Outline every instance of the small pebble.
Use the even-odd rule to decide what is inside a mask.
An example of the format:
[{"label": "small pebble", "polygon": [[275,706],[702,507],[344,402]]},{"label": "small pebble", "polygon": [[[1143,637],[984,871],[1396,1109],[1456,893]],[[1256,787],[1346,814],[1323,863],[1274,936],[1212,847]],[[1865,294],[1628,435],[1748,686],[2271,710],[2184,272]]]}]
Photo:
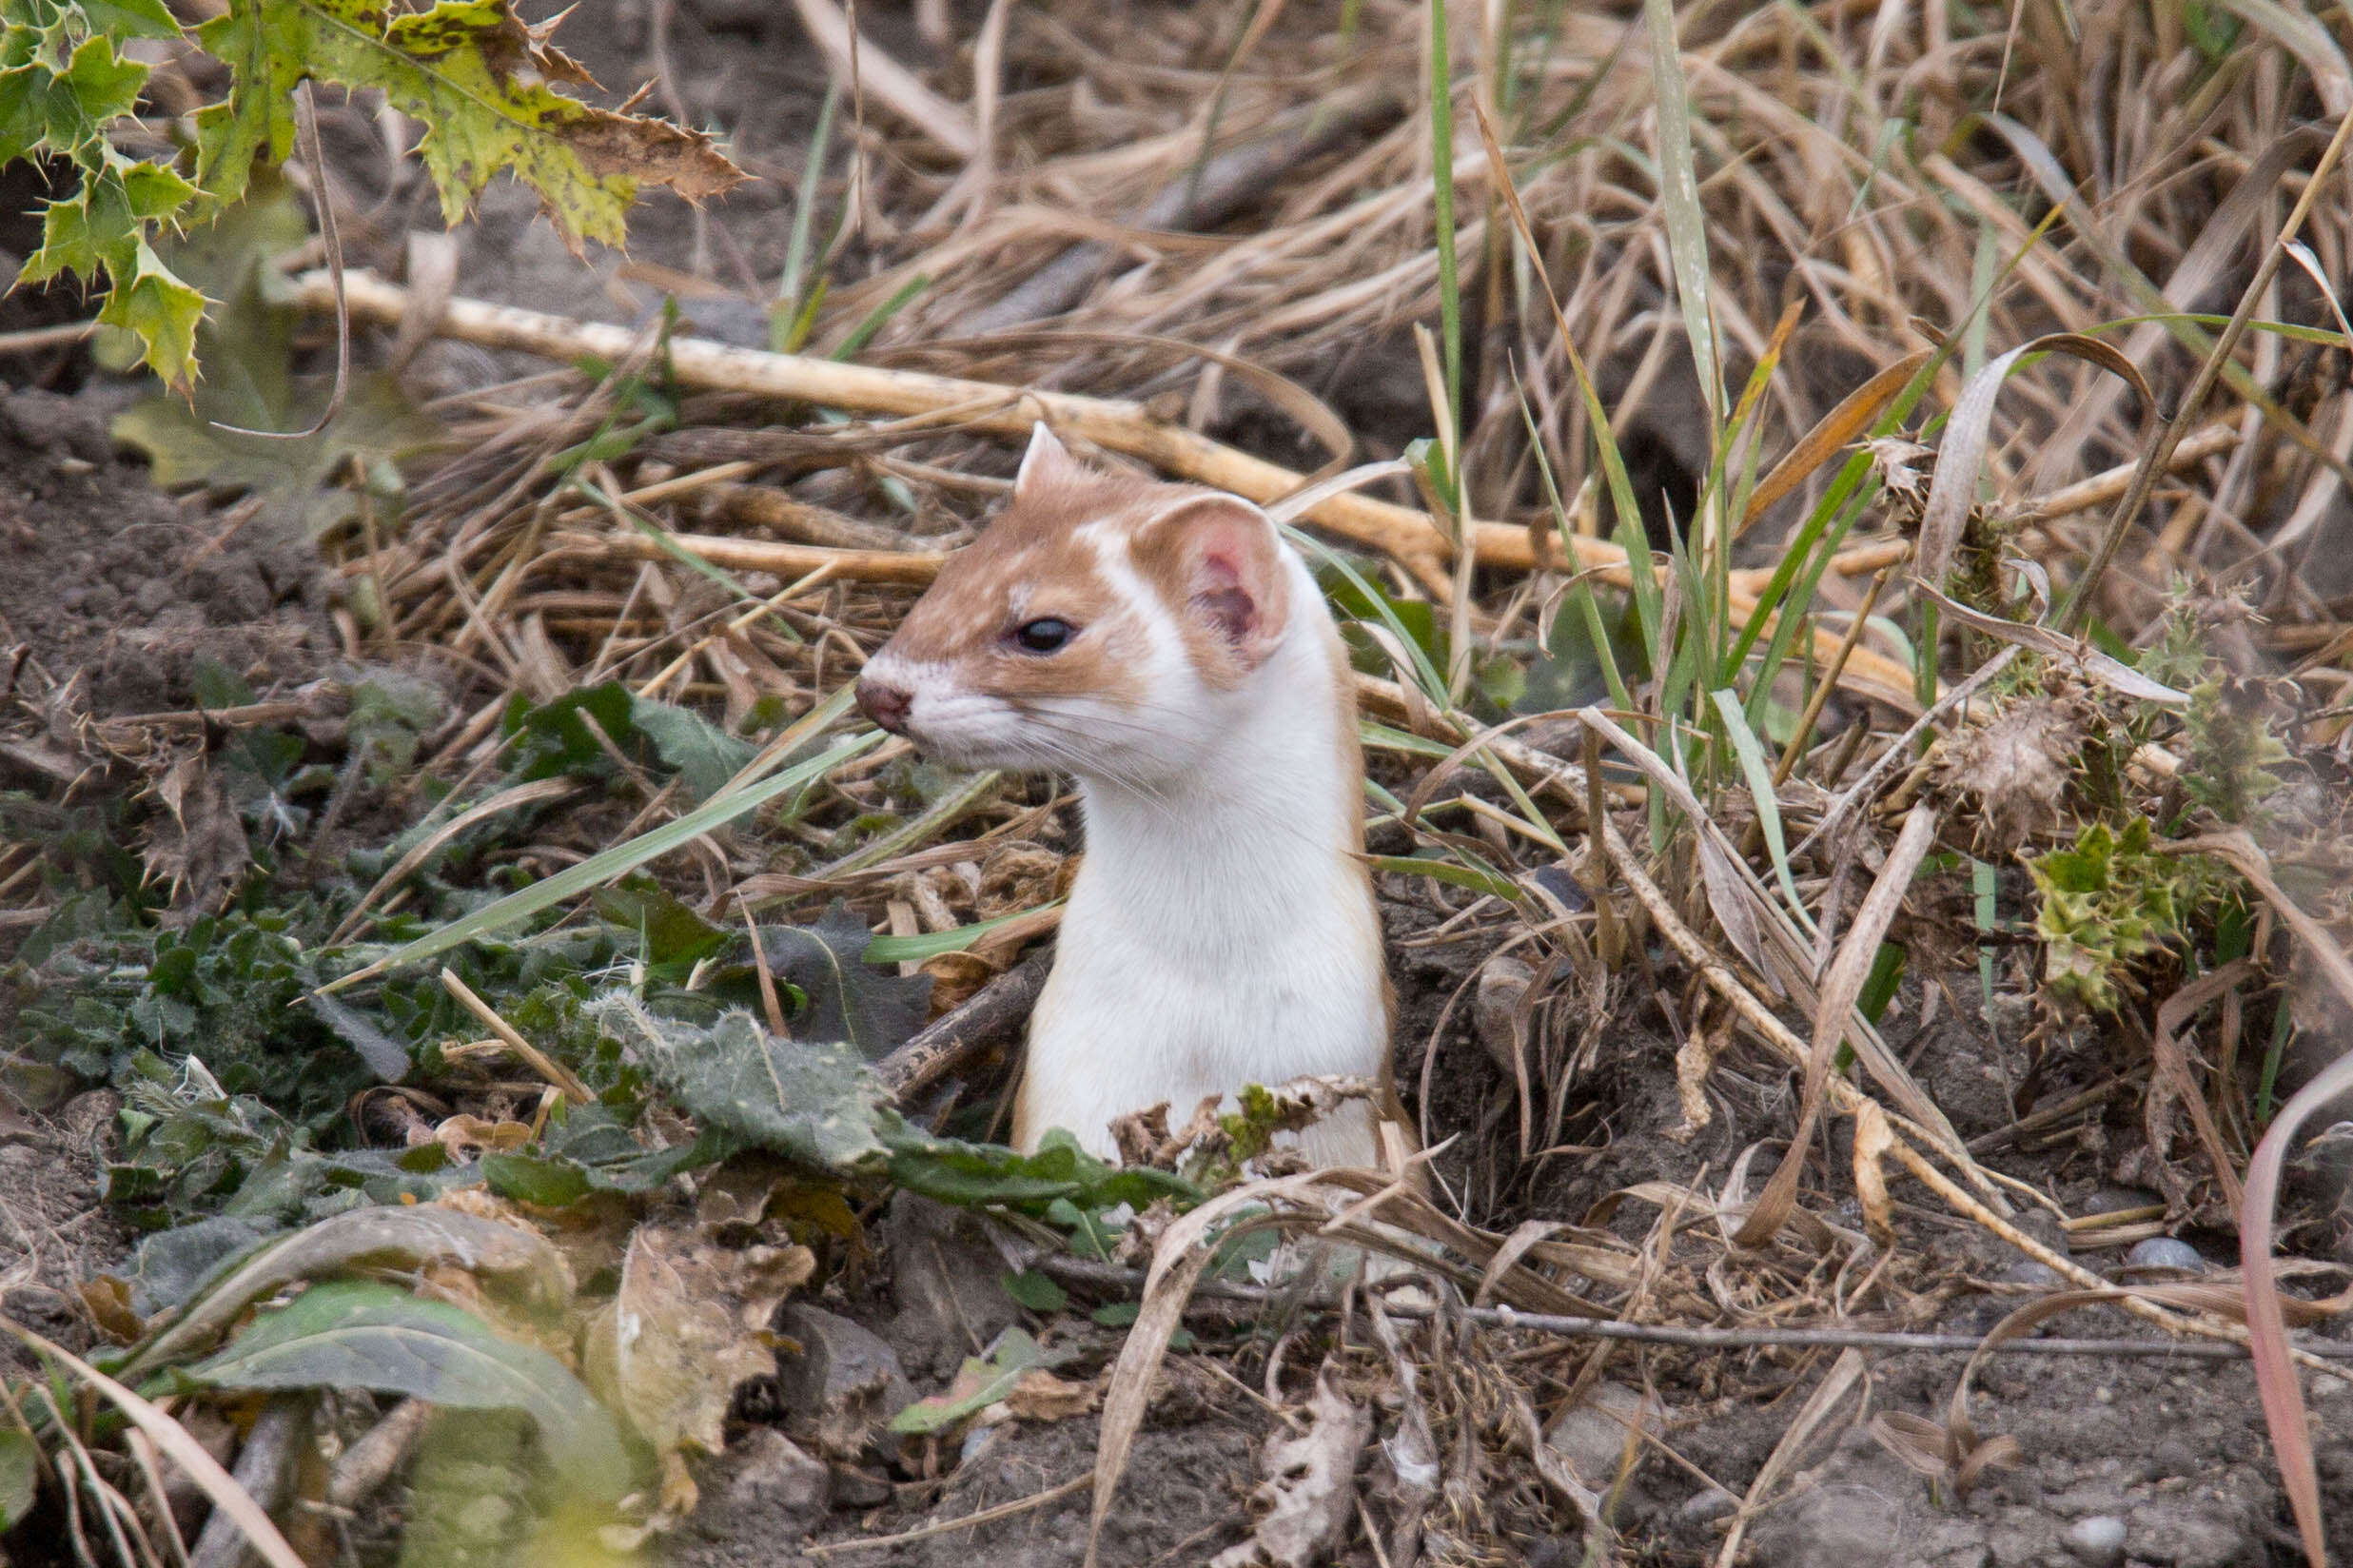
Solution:
[{"label": "small pebble", "polygon": [[2122,1560],[2126,1538],[2126,1523],[2115,1516],[2100,1515],[2081,1519],[2068,1530],[2064,1539],[2068,1548],[2085,1562],[2096,1564],[2111,1564]]},{"label": "small pebble", "polygon": [[2003,1283],[2040,1286],[2055,1286],[2064,1283],[2061,1275],[2047,1264],[2030,1259],[2021,1261],[2005,1269],[1998,1279]]},{"label": "small pebble", "polygon": [[1694,1495],[1675,1509],[1677,1521],[1689,1525],[1700,1525],[1736,1511],[1740,1500],[1727,1490],[1710,1486]]},{"label": "small pebble", "polygon": [[2125,1256],[2126,1266],[2136,1268],[2167,1268],[2197,1272],[2205,1272],[2208,1264],[2196,1248],[2175,1238],[2159,1236],[2146,1239],[2132,1246]]}]

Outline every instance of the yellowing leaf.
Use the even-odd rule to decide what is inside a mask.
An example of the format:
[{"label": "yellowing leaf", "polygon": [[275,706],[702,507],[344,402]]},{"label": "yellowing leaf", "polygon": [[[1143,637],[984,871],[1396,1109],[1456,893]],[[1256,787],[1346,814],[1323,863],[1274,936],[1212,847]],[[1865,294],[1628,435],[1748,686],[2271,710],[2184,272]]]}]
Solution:
[{"label": "yellowing leaf", "polygon": [[583,1363],[590,1385],[664,1458],[666,1509],[692,1508],[693,1485],[674,1457],[691,1449],[714,1454],[723,1446],[722,1423],[735,1386],[749,1379],[775,1372],[767,1326],[780,1302],[814,1272],[814,1257],[803,1246],[723,1248],[703,1242],[692,1228],[646,1225],[631,1236],[617,1297],[589,1323]]}]

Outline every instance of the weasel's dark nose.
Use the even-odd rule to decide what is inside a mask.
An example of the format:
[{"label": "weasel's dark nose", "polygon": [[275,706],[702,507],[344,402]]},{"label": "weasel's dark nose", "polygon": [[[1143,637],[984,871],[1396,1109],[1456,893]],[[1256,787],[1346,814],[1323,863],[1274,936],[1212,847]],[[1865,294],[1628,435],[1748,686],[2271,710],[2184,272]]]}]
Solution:
[{"label": "weasel's dark nose", "polygon": [[871,678],[862,678],[855,687],[855,699],[860,709],[881,728],[894,735],[903,735],[912,703],[911,693]]}]

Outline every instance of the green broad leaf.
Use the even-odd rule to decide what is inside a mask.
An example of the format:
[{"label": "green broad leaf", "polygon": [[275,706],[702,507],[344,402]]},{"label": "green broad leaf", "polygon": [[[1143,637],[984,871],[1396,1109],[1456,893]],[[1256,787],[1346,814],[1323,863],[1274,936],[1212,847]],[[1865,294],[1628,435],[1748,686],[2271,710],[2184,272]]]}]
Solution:
[{"label": "green broad leaf", "polygon": [[649,878],[634,877],[620,886],[598,891],[592,901],[599,917],[637,934],[643,943],[645,958],[654,965],[669,968],[688,967],[723,950],[735,933],[713,924]]},{"label": "green broad leaf", "polygon": [[696,800],[706,800],[716,794],[755,755],[755,748],[744,740],[729,735],[697,713],[658,701],[633,696],[629,718],[664,764],[675,771]]},{"label": "green broad leaf", "polygon": [[1179,1175],[1147,1166],[1116,1166],[1086,1153],[1067,1130],[1049,1130],[1036,1152],[1025,1155],[1004,1146],[974,1144],[931,1135],[892,1116],[884,1124],[882,1135],[890,1147],[889,1176],[896,1184],[935,1200],[962,1206],[996,1205],[1046,1219],[1070,1229],[1098,1211],[1126,1204],[1139,1210],[1165,1197],[1183,1208],[1203,1202],[1203,1192]]},{"label": "green broad leaf", "polygon": [[[438,423],[415,408],[391,376],[363,375],[349,382],[343,406],[324,428],[294,440],[243,431],[304,430],[324,406],[329,388],[310,382],[292,389],[292,412],[283,419],[265,418],[247,423],[206,384],[191,403],[177,395],[159,396],[135,404],[116,418],[114,437],[147,452],[159,485],[193,485],[260,494],[268,512],[314,537],[350,516],[356,503],[351,494],[329,483],[347,464],[399,460],[430,445],[441,434]],[[173,293],[137,280],[127,300],[119,286],[100,320],[130,328],[149,344],[148,363],[176,384],[192,371],[193,360],[179,362],[179,376],[162,357],[168,339],[154,334],[183,326],[199,338],[203,363],[213,363],[195,330],[204,301],[191,290]]]},{"label": "green broad leaf", "polygon": [[772,973],[799,990],[808,998],[806,1010],[793,1021],[795,1033],[809,1038],[846,1041],[870,1059],[877,1059],[914,1034],[927,1022],[932,979],[930,975],[901,976],[878,968],[866,956],[874,937],[862,922],[837,899],[815,925],[762,930],[760,938]]},{"label": "green broad leaf", "polygon": [[632,695],[624,684],[616,681],[577,689],[535,706],[520,692],[510,700],[500,727],[511,743],[511,774],[520,780],[535,780],[559,776],[600,777],[614,771],[606,742],[627,754],[637,735],[631,712]]},{"label": "green broad leaf", "polygon": [[1053,1280],[1034,1270],[1026,1270],[1020,1273],[1009,1273],[1002,1276],[999,1283],[1006,1296],[1021,1306],[1039,1313],[1060,1312],[1069,1303],[1068,1293]]},{"label": "green broad leaf", "polygon": [[429,1300],[372,1281],[333,1281],[310,1286],[286,1306],[261,1316],[223,1352],[186,1370],[198,1382],[229,1388],[281,1390],[355,1386],[466,1409],[520,1409],[533,1417],[546,1456],[568,1485],[603,1501],[618,1500],[631,1486],[632,1466],[615,1420],[562,1363],[544,1351],[505,1339],[477,1316],[444,1301]]},{"label": "green broad leaf", "polygon": [[279,1229],[275,1224],[245,1217],[216,1216],[151,1233],[142,1240],[123,1277],[130,1289],[133,1309],[146,1318],[179,1304]]},{"label": "green broad leaf", "polygon": [[634,760],[656,761],[677,774],[695,798],[705,801],[717,794],[756,754],[752,744],[728,735],[696,713],[634,695],[624,682],[606,682],[567,693],[536,706],[519,695],[511,701],[503,722],[506,734],[516,740],[514,774],[527,780],[565,774],[601,778],[613,769],[607,743]]},{"label": "green broad leaf", "polygon": [[0,1534],[12,1529],[29,1515],[37,1499],[37,1483],[42,1457],[39,1445],[30,1433],[20,1427],[0,1430]]},{"label": "green broad leaf", "polygon": [[333,998],[313,994],[306,999],[313,1011],[349,1047],[382,1083],[397,1083],[406,1075],[412,1064],[408,1048],[391,1037],[363,1013]]},{"label": "green broad leaf", "polygon": [[1140,1313],[1140,1302],[1116,1302],[1099,1305],[1089,1313],[1090,1319],[1099,1325],[1113,1328],[1132,1327]]},{"label": "green broad leaf", "polygon": [[502,1196],[552,1207],[566,1206],[598,1191],[632,1195],[652,1191],[681,1171],[714,1164],[734,1152],[735,1140],[713,1128],[691,1142],[663,1148],[646,1148],[606,1107],[593,1105],[570,1109],[559,1122],[552,1122],[537,1147],[520,1152],[483,1154],[478,1166],[491,1189]]},{"label": "green broad leaf", "polygon": [[[249,199],[214,211],[209,221],[162,244],[159,265],[203,301],[213,301],[208,320],[183,312],[167,323],[189,334],[186,352],[204,364],[205,381],[191,395],[168,394],[136,403],[116,421],[116,437],[147,451],[158,483],[257,491],[272,514],[316,530],[348,513],[350,496],[323,488],[350,463],[361,467],[411,453],[436,439],[438,426],[414,411],[390,377],[363,376],[348,387],[344,407],[327,427],[299,440],[242,435],[239,430],[299,432],[313,426],[332,393],[329,377],[297,379],[293,372],[296,319],[276,270],[281,257],[307,243],[309,226],[290,189],[273,175],[256,180]],[[126,172],[123,203],[127,226],[142,200],[155,201],[162,190],[147,174],[144,198]],[[165,342],[147,336],[145,320],[117,322],[138,332],[153,363]]]},{"label": "green broad leaf", "polygon": [[234,1261],[212,1268],[180,1313],[134,1350],[120,1373],[127,1381],[207,1347],[252,1305],[290,1284],[363,1266],[414,1270],[437,1264],[459,1267],[535,1307],[555,1306],[569,1298],[571,1281],[559,1254],[539,1234],[437,1205],[389,1204],[355,1207],[233,1255]]},{"label": "green broad leaf", "polygon": [[1025,1372],[1067,1359],[1045,1352],[1028,1333],[1016,1327],[1005,1329],[989,1358],[968,1358],[947,1393],[916,1401],[894,1415],[888,1426],[894,1433],[922,1435],[944,1430],[1007,1397]]},{"label": "green broad leaf", "polygon": [[821,1169],[845,1173],[879,1169],[891,1153],[879,1133],[888,1097],[855,1047],[842,1042],[791,1040],[773,1035],[749,1012],[732,1009],[708,1027],[653,1015],[626,995],[616,995],[598,1006],[606,1028],[630,1039],[654,1078],[700,1124]]},{"label": "green broad leaf", "polygon": [[500,1197],[550,1208],[566,1207],[589,1196],[597,1188],[584,1166],[564,1156],[485,1153],[478,1162],[488,1188]]}]

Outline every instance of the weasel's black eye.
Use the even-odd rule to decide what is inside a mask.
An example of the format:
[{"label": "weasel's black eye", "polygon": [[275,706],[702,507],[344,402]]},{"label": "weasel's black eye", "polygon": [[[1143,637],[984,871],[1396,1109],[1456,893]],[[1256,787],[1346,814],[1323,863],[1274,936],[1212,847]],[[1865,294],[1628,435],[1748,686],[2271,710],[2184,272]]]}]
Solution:
[{"label": "weasel's black eye", "polygon": [[1061,650],[1075,633],[1075,629],[1060,618],[1045,617],[1024,623],[1011,634],[1014,641],[1022,651],[1036,654],[1049,654]]}]

